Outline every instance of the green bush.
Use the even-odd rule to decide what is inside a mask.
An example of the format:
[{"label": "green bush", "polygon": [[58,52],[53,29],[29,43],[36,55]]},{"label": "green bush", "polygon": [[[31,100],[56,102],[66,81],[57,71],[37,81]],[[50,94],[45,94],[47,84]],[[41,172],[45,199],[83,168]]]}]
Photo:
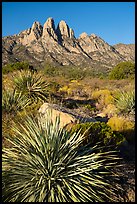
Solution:
[{"label": "green bush", "polygon": [[115,131],[116,132],[112,131],[112,130],[110,126],[103,122],[85,122],[87,123],[83,123],[77,124],[73,126],[71,131],[73,132],[77,132],[79,131],[83,134],[85,135],[83,143],[85,146],[85,144],[94,145],[98,142],[100,142],[101,145],[105,145],[105,146],[109,145],[113,145],[116,146],[122,143],[125,139],[123,135]]},{"label": "green bush", "polygon": [[90,111],[94,112],[95,110],[96,112],[96,107],[92,105],[88,104],[87,103],[84,107]]},{"label": "green bush", "polygon": [[134,78],[135,72],[135,64],[129,61],[127,62],[122,62],[118,64],[113,68],[109,74],[109,78],[112,79],[116,79],[120,80],[118,79]]},{"label": "green bush", "polygon": [[17,63],[8,64],[2,67],[2,72],[3,74],[7,74],[7,73],[19,70],[25,70],[29,69],[29,63],[25,62],[15,62]]},{"label": "green bush", "polygon": [[49,116],[48,118],[42,122],[39,120],[29,117],[27,117],[23,124],[15,124],[13,127],[15,136],[8,140],[12,144],[12,148],[3,148],[2,163],[2,201],[5,202],[89,202],[103,202],[107,200],[113,201],[112,196],[120,191],[114,191],[114,186],[112,185],[112,181],[116,181],[112,169],[117,166],[117,162],[119,159],[116,152],[114,151],[99,153],[95,153],[96,147],[88,148],[85,146],[79,147],[83,140],[83,135],[76,133],[71,134],[63,129],[59,129],[59,118],[57,118],[55,123],[52,123]]},{"label": "green bush", "polygon": [[102,73],[102,69],[100,72],[94,68],[88,68],[76,66],[71,65],[67,66],[69,65],[59,66],[53,66],[49,64],[46,64],[43,68],[43,70],[46,75],[54,77],[55,76],[62,76],[66,78],[71,80],[73,79],[77,80],[78,79],[82,79],[86,77],[96,77],[94,76],[101,78],[106,78],[106,73]]}]

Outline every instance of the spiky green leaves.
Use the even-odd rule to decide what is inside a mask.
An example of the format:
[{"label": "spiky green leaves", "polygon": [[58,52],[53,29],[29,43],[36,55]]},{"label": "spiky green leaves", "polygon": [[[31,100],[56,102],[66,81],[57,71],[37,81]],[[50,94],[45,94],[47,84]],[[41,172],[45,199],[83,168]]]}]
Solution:
[{"label": "spiky green leaves", "polygon": [[21,94],[21,92],[18,92],[16,88],[12,90],[3,90],[2,99],[2,109],[3,113],[9,113],[7,114],[11,113],[13,114],[17,113],[17,111],[23,110],[28,104],[29,106],[29,101],[26,97]]},{"label": "spiky green leaves", "polygon": [[40,74],[31,72],[29,71],[20,71],[16,77],[15,77],[14,81],[15,87],[16,85],[17,90],[27,97],[31,102],[37,102],[39,100],[45,100],[47,96],[47,90],[46,90],[48,85],[44,80]]},{"label": "spiky green leaves", "polygon": [[59,129],[59,118],[56,118],[55,122],[51,121],[50,117],[35,119],[28,116],[23,124],[18,124],[14,125],[15,137],[10,139],[10,143],[12,144],[12,148],[3,148],[2,165],[3,197],[3,202],[77,202],[96,201],[94,202],[109,200],[113,194],[112,180],[113,176],[110,170],[116,165],[118,159],[115,152],[108,152],[100,153],[96,152],[96,146],[92,148],[80,145],[84,139],[80,132],[71,134],[64,129]]},{"label": "spiky green leaves", "polygon": [[121,113],[132,114],[134,115],[135,113],[135,91],[128,91],[130,92],[123,91],[123,93],[122,91],[116,99],[115,98],[116,104],[116,105],[118,109]]}]

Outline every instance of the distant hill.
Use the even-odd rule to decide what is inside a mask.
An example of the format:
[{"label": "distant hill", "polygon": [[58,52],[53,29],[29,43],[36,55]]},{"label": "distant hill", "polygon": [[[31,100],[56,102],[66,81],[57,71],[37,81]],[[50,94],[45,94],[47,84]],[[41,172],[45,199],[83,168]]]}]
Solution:
[{"label": "distant hill", "polygon": [[65,21],[60,21],[56,29],[53,18],[48,18],[43,27],[39,22],[34,22],[31,28],[23,31],[18,34],[12,36],[2,37],[2,63],[3,65],[14,62],[23,61],[27,61],[33,65],[38,66],[42,65],[47,62],[56,65],[69,65],[91,67],[95,67],[97,66],[110,68],[118,63],[122,61],[129,61],[127,60],[135,61],[135,45],[133,44],[131,45],[119,44],[112,46],[110,45],[98,36],[94,34],[88,35],[86,33],[82,33],[79,38],[76,38],[73,29],[69,28]]}]

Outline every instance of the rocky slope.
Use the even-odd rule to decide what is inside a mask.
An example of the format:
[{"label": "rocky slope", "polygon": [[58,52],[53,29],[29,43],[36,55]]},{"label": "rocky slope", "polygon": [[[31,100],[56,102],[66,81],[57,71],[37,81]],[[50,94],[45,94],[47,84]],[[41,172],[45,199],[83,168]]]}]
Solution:
[{"label": "rocky slope", "polygon": [[94,67],[98,65],[106,67],[111,67],[117,63],[121,61],[132,60],[134,61],[135,50],[134,45],[119,45],[111,46],[102,39],[95,34],[87,35],[86,33],[82,33],[79,38],[76,38],[73,29],[69,28],[65,21],[60,21],[56,29],[53,18],[48,18],[43,27],[39,22],[34,22],[31,28],[21,32],[16,35],[4,37],[2,39],[2,64],[4,65],[8,63],[20,61],[27,61],[33,65],[42,65],[47,62],[52,63],[56,65],[74,65],[79,66]]},{"label": "rocky slope", "polygon": [[115,45],[114,44],[114,48],[122,55],[123,55],[126,60],[136,61],[135,60],[135,45],[133,44],[127,44],[129,45],[120,43]]}]

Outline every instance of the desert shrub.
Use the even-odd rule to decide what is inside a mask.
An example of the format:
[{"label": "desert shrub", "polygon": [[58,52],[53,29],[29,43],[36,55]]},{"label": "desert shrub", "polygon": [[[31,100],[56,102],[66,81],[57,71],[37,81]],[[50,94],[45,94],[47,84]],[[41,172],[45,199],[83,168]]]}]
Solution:
[{"label": "desert shrub", "polygon": [[96,90],[92,92],[92,98],[95,100],[97,100],[101,108],[103,108],[103,107],[108,105],[109,104],[115,103],[114,102],[114,97],[112,95],[111,91],[107,89],[102,89],[104,90]]},{"label": "desert shrub", "polygon": [[60,87],[59,92],[59,93],[70,96],[85,96],[86,94],[81,83],[77,80],[71,80],[69,84],[62,87]]},{"label": "desert shrub", "polygon": [[38,111],[42,104],[43,104],[42,101],[37,102],[39,103],[35,103],[35,102],[31,104],[30,103],[26,106],[23,108],[17,109],[15,112],[14,108],[12,111],[3,110],[2,115],[2,145],[3,147],[7,146],[11,146],[11,144],[5,139],[8,138],[14,137],[14,131],[12,129],[14,123],[20,121],[20,122],[22,125],[26,117],[27,116],[32,116],[36,117],[38,115]]},{"label": "desert shrub", "polygon": [[62,103],[64,107],[71,109],[78,108],[78,105],[75,101],[71,100],[64,100]]},{"label": "desert shrub", "polygon": [[73,79],[75,80],[79,80],[89,76],[92,77],[96,75],[98,75],[98,74],[94,69],[90,69],[77,66],[68,65],[60,66],[53,66],[49,64],[46,64],[43,69],[45,74],[45,75],[54,77],[58,76],[62,76],[68,79],[73,80]]},{"label": "desert shrub", "polygon": [[44,71],[43,69],[45,75],[50,76],[55,76],[59,75],[59,71],[57,67],[51,66],[50,64],[46,64],[44,67]]},{"label": "desert shrub", "polygon": [[125,139],[123,135],[121,134],[117,134],[112,131],[111,127],[106,124],[107,123],[101,122],[85,122],[87,123],[83,123],[77,124],[73,126],[71,131],[74,132],[82,131],[80,132],[85,135],[83,143],[85,146],[85,144],[94,145],[98,142],[103,146],[105,145],[108,149],[107,145],[112,145],[116,146],[123,142]]},{"label": "desert shrub", "polygon": [[107,123],[112,129],[114,131],[116,131],[122,133],[127,140],[130,141],[134,141],[135,133],[135,123],[123,117],[119,117],[113,116],[115,117],[110,118]]},{"label": "desert shrub", "polygon": [[7,75],[3,75],[2,78],[2,87],[3,91],[4,89],[13,90],[15,86],[14,87],[13,78],[11,74],[5,74]]},{"label": "desert shrub", "polygon": [[14,124],[13,128],[15,136],[8,141],[12,143],[12,148],[3,148],[2,163],[2,198],[3,202],[77,202],[83,202],[90,201],[94,202],[110,200],[111,202],[114,194],[119,193],[113,187],[112,183],[115,177],[112,169],[117,166],[119,159],[116,152],[114,151],[99,153],[95,153],[96,146],[87,149],[86,146],[79,147],[83,140],[83,135],[76,133],[71,134],[63,129],[59,129],[59,118],[57,118],[55,123],[52,123],[49,116],[48,118],[42,122],[31,117],[27,117],[23,124]]},{"label": "desert shrub", "polygon": [[8,138],[14,135],[14,132],[12,130],[13,125],[13,121],[15,117],[15,114],[7,113],[9,114],[5,113],[2,113],[2,147],[9,146],[11,146],[9,142],[8,142],[6,138]]},{"label": "desert shrub", "polygon": [[29,69],[29,63],[25,62],[15,62],[17,63],[8,64],[3,67],[2,68],[2,72],[3,74],[7,74],[7,73],[19,70],[25,70]]},{"label": "desert shrub", "polygon": [[47,93],[47,89],[48,83],[41,77],[43,76],[37,73],[33,73],[29,71],[20,71],[18,74],[14,79],[14,83],[17,90],[27,97],[32,103],[37,102],[40,100],[46,100],[47,96],[48,97]]},{"label": "desert shrub", "polygon": [[108,104],[102,111],[102,115],[103,113],[105,117],[106,116],[109,118],[118,114],[118,111],[115,105],[116,104]]},{"label": "desert shrub", "polygon": [[121,91],[117,97],[115,97],[116,106],[118,109],[120,113],[125,114],[130,114],[135,115],[135,91],[128,91],[130,92],[125,91]]},{"label": "desert shrub", "polygon": [[127,62],[122,62],[116,65],[111,71],[109,75],[109,78],[112,79],[116,79],[120,80],[118,79],[134,78],[135,72],[135,64],[129,61]]},{"label": "desert shrub", "polygon": [[92,112],[96,111],[96,107],[95,106],[90,104],[86,104],[84,107],[90,111]]},{"label": "desert shrub", "polygon": [[64,86],[59,88],[59,93],[63,94],[64,95],[69,94],[69,89],[67,85]]},{"label": "desert shrub", "polygon": [[53,93],[57,93],[60,87],[60,84],[54,81],[50,82],[49,83],[49,84],[47,88],[47,91],[52,94]]}]

